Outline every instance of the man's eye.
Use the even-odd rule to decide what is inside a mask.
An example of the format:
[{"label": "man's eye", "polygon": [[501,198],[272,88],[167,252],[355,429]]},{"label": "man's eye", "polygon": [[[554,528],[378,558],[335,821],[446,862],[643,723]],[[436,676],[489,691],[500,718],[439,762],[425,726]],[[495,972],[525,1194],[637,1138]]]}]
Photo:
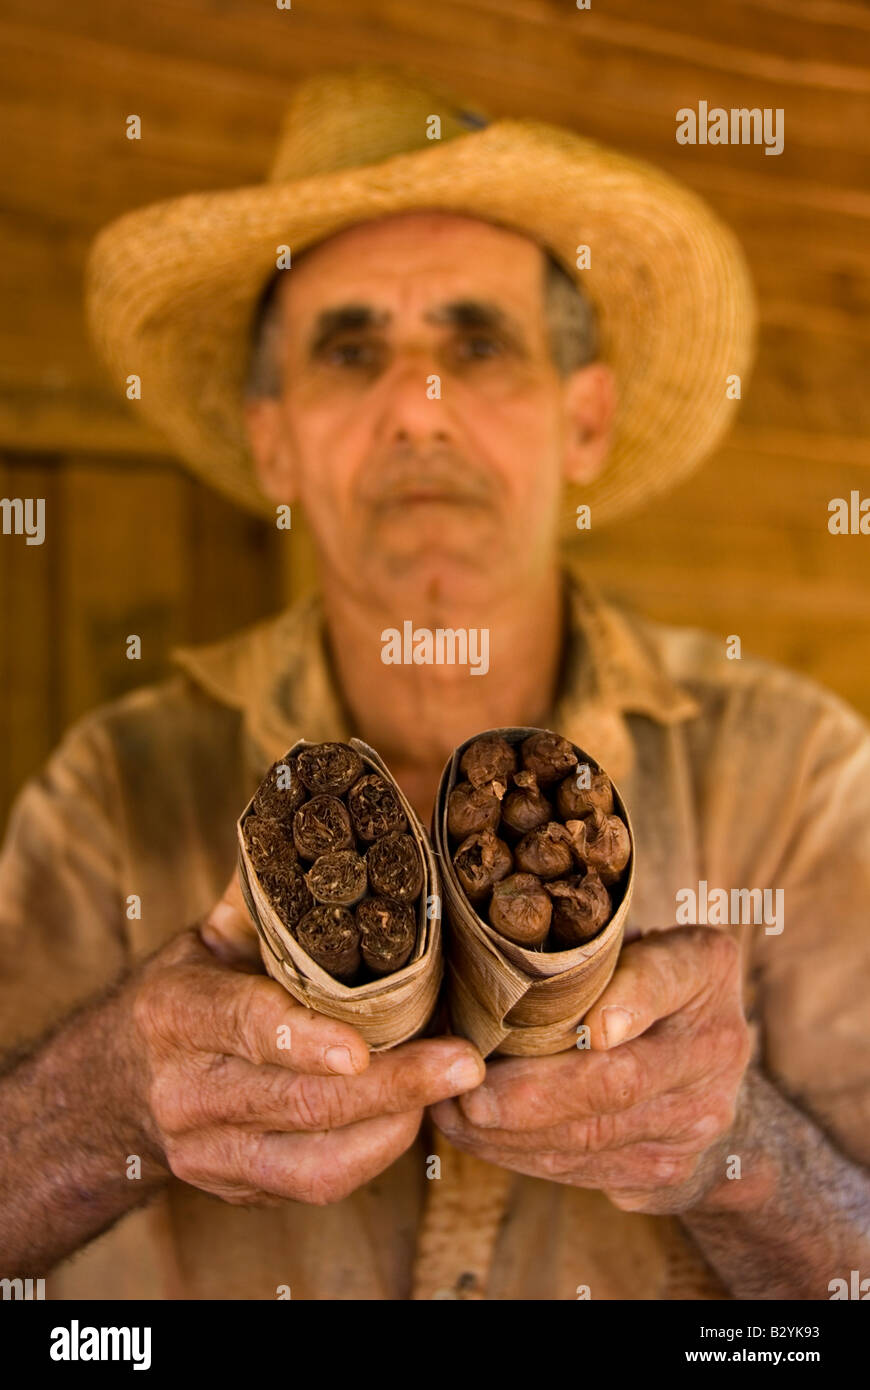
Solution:
[{"label": "man's eye", "polygon": [[476,335],[463,340],[460,345],[460,354],[464,357],[482,361],[497,355],[501,352],[501,343],[495,338],[483,335]]},{"label": "man's eye", "polygon": [[376,359],[376,351],[373,345],[360,342],[337,343],[327,352],[326,359],[330,365],[345,366],[368,366],[373,364]]}]

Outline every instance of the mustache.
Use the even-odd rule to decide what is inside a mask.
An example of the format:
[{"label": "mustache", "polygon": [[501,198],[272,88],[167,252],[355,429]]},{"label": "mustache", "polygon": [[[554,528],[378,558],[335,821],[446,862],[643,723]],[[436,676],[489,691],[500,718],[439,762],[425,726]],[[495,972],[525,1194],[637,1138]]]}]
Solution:
[{"label": "mustache", "polygon": [[364,471],[360,481],[360,496],[362,501],[379,505],[397,502],[412,494],[433,493],[459,502],[482,503],[491,501],[495,494],[495,481],[458,453],[441,450],[428,453],[415,452],[373,461]]}]

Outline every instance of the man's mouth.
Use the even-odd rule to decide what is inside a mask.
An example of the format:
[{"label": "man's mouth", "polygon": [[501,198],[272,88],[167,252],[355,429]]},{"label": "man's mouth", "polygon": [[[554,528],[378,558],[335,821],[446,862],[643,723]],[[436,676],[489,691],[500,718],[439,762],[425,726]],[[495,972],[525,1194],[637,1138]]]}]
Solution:
[{"label": "man's mouth", "polygon": [[422,487],[414,487],[401,492],[395,493],[382,499],[380,504],[383,508],[438,504],[466,506],[472,505],[481,506],[481,499],[470,497],[467,493]]}]

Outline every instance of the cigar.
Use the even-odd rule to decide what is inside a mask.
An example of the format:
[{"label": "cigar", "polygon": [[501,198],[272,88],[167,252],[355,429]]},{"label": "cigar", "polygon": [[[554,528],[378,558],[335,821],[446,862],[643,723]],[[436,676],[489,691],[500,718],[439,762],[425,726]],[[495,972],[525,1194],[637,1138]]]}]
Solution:
[{"label": "cigar", "polygon": [[257,877],[269,898],[276,913],[287,928],[292,931],[300,920],[314,905],[312,896],[306,883],[304,874],[298,866],[291,864],[285,868],[268,870],[258,873]]},{"label": "cigar", "polygon": [[[613,812],[614,803],[610,780],[602,770],[594,772],[584,763],[580,768],[560,782],[557,791],[557,806],[559,814],[566,820],[573,818],[584,818],[597,809],[608,814]],[[589,787],[582,786],[584,768],[588,771]]]},{"label": "cigar", "polygon": [[306,788],[299,778],[295,764],[297,760],[286,758],[272,765],[253,798],[253,810],[263,817],[292,822],[292,817],[306,799]]},{"label": "cigar", "polygon": [[502,828],[509,828],[518,838],[552,820],[553,810],[551,803],[538,786],[534,773],[522,771],[515,774],[513,781],[515,789],[510,791],[505,797],[501,807]]},{"label": "cigar", "polygon": [[474,788],[488,787],[498,795],[503,795],[510,776],[517,768],[517,756],[513,747],[500,735],[487,735],[474,741],[465,751],[460,761],[460,769]]},{"label": "cigar", "polygon": [[553,901],[552,936],[557,949],[569,949],[590,939],[606,924],[612,914],[612,902],[607,889],[596,871],[591,869],[586,874],[546,883],[544,889]]},{"label": "cigar", "polygon": [[374,975],[383,976],[400,969],[407,963],[416,941],[416,923],[414,911],[408,904],[384,897],[376,896],[363,899],[356,909],[356,923],[361,935],[361,951],[363,959]]},{"label": "cigar", "polygon": [[464,839],[472,834],[497,828],[502,808],[498,794],[486,787],[475,787],[467,781],[457,783],[448,799],[448,833],[456,839]]},{"label": "cigar", "polygon": [[357,752],[345,744],[336,742],[325,742],[301,750],[297,757],[297,767],[299,779],[312,794],[327,794],[338,796],[348,791],[364,771],[363,760]]},{"label": "cigar", "polygon": [[509,847],[491,831],[484,831],[468,837],[458,848],[453,860],[455,871],[466,894],[473,901],[478,901],[486,897],[495,884],[509,874],[514,866]]},{"label": "cigar", "polygon": [[347,808],[342,801],[332,795],[319,795],[307,802],[296,811],[293,821],[293,837],[295,846],[302,859],[313,860],[328,852],[354,847],[354,840]]},{"label": "cigar", "polygon": [[244,841],[254,867],[256,871],[293,864],[297,859],[297,852],[293,842],[291,826],[285,821],[261,815],[253,814],[247,817],[243,825]]},{"label": "cigar", "polygon": [[620,817],[596,810],[580,824],[585,825],[585,844],[583,855],[586,864],[598,872],[604,885],[617,882],[630,857],[631,845],[628,829]]},{"label": "cigar", "polygon": [[568,874],[574,865],[570,834],[560,822],[551,821],[525,835],[514,850],[517,869],[522,872],[534,874],[543,879],[555,879]]},{"label": "cigar", "polygon": [[350,984],[358,972],[361,964],[360,931],[352,915],[345,907],[320,905],[311,909],[298,923],[295,930],[296,939],[313,960],[336,979],[346,984]]},{"label": "cigar", "polygon": [[507,939],[527,948],[542,945],[551,926],[552,904],[539,879],[534,874],[521,872],[510,875],[494,885],[489,908],[489,921],[491,926]]},{"label": "cigar", "polygon": [[322,904],[348,907],[357,903],[365,894],[367,887],[367,874],[365,861],[355,850],[343,849],[319,855],[306,875],[306,882],[315,901]]},{"label": "cigar", "polygon": [[407,830],[407,822],[399,800],[394,789],[378,773],[369,773],[359,778],[348,792],[348,808],[354,831],[362,841],[371,842],[391,832]]},{"label": "cigar", "polygon": [[567,740],[553,732],[543,731],[529,736],[521,743],[521,756],[523,767],[535,775],[539,784],[544,785],[560,780],[577,765],[577,756],[572,744]]},{"label": "cigar", "polygon": [[392,832],[375,841],[367,851],[366,860],[369,882],[374,893],[405,903],[413,901],[419,894],[423,885],[423,866],[417,846],[411,835],[403,832]]}]

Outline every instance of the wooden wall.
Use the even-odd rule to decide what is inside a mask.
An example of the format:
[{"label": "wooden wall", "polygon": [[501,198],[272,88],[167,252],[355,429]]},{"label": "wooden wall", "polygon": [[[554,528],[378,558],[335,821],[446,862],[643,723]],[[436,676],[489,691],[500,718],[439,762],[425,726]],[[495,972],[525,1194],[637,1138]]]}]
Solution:
[{"label": "wooden wall", "polygon": [[[736,431],[700,474],[636,518],[583,539],[574,558],[598,583],[664,620],[700,624],[823,681],[870,715],[870,537],[831,537],[826,529],[828,500],[856,488],[870,496],[870,395],[866,387],[870,277],[868,158],[870,151],[870,11],[856,0],[740,0],[702,4],[673,0],[595,0],[586,12],[567,0],[294,0],[290,11],[263,0],[178,0],[120,7],[101,0],[6,0],[0,25],[4,80],[0,97],[0,300],[0,496],[45,496],[58,523],[42,548],[0,535],[0,811],[76,715],[128,687],[160,676],[169,644],[214,638],[275,609],[311,582],[310,549],[298,531],[283,537],[235,510],[175,466],[162,440],[113,397],[88,346],[81,311],[81,272],[88,243],[100,226],[125,210],[162,197],[258,181],[266,166],[290,83],[321,65],[402,61],[499,112],[554,120],[657,163],[701,192],[743,238],[758,287],[762,317],[760,356]],[[703,99],[711,105],[784,108],[786,149],[776,158],[753,146],[677,146],[675,110]],[[124,660],[124,637],[143,635],[143,661]],[[125,139],[125,117],[142,118],[142,141]]]}]

